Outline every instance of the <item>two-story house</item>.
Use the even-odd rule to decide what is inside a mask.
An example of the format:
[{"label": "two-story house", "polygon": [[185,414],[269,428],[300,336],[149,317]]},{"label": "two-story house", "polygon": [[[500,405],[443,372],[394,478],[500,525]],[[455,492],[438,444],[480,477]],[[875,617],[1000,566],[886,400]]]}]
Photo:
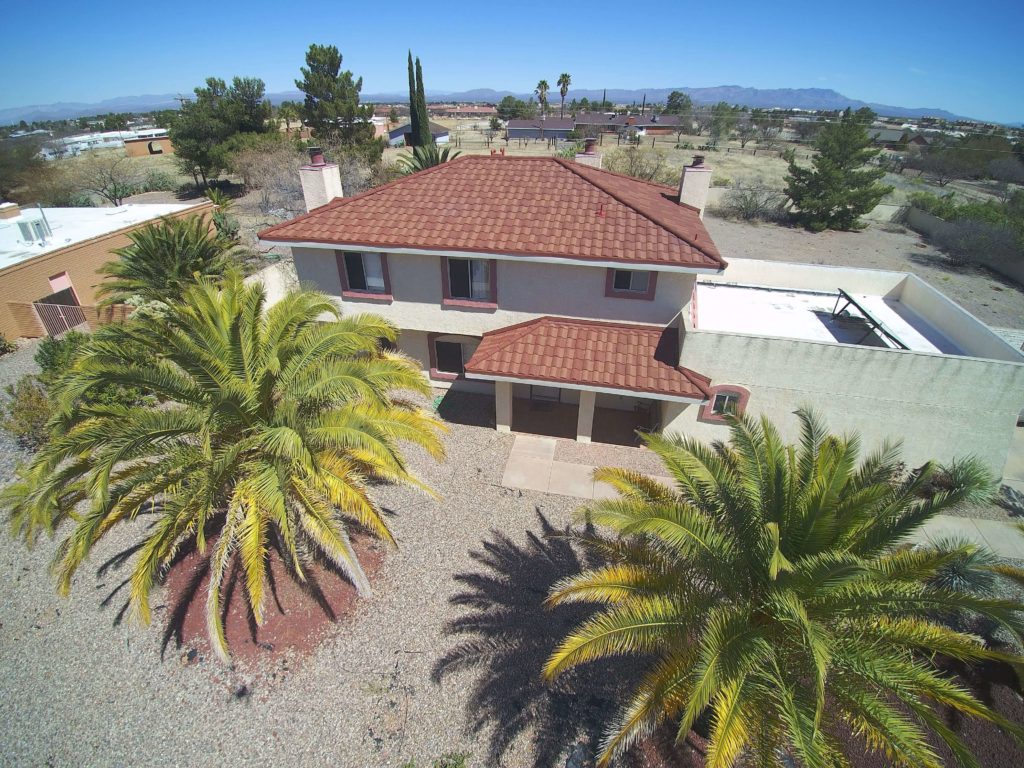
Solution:
[{"label": "two-story house", "polygon": [[1024,404],[1024,358],[974,318],[919,279],[907,274],[723,259],[702,222],[711,173],[700,157],[684,170],[678,190],[610,173],[583,162],[555,158],[463,157],[349,198],[342,197],[337,168],[317,154],[301,172],[309,213],[259,233],[263,243],[290,246],[299,279],[337,297],[344,312],[378,312],[401,329],[399,349],[418,360],[435,384],[494,394],[496,428],[529,430],[555,407],[573,412],[577,440],[601,439],[613,424],[691,434],[707,439],[724,437],[723,414],[734,410],[768,414],[783,425],[802,404],[819,409],[835,429],[857,429],[870,445],[888,437],[903,437],[908,462],[974,453],[1001,472],[1018,412]]}]

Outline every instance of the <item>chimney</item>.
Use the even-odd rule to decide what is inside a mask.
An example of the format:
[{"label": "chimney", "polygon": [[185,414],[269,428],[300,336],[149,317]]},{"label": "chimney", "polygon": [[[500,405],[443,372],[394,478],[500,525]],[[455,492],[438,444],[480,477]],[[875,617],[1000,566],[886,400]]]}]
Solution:
[{"label": "chimney", "polygon": [[0,220],[14,218],[20,216],[20,206],[16,203],[4,202],[0,204]]},{"label": "chimney", "polygon": [[597,138],[584,138],[584,152],[575,154],[575,162],[579,163],[600,169],[602,166],[602,157],[596,150]]},{"label": "chimney", "polygon": [[299,173],[307,212],[324,205],[336,198],[343,196],[339,167],[335,164],[325,162],[323,151],[320,147],[309,147],[310,162],[300,168]]},{"label": "chimney", "polygon": [[703,219],[709,192],[712,173],[712,169],[704,164],[704,155],[694,155],[692,164],[684,167],[679,188],[679,203],[691,206],[698,210],[700,218]]}]

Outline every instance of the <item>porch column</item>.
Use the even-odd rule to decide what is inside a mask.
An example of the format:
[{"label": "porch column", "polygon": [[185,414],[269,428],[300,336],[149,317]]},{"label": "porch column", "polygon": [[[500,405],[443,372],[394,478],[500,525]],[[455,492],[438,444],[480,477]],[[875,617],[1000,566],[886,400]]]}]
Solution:
[{"label": "porch column", "polygon": [[496,430],[500,432],[510,432],[511,430],[513,399],[512,394],[512,383],[504,381],[495,381]]},{"label": "porch column", "polygon": [[578,414],[577,435],[577,441],[587,443],[591,442],[593,424],[595,408],[596,396],[595,392],[583,390],[580,395]]}]

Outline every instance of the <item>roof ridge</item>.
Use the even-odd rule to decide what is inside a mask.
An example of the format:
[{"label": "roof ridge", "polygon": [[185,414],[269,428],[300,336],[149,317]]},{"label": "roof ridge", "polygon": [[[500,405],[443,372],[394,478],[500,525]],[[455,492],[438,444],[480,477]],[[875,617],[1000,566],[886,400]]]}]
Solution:
[{"label": "roof ridge", "polygon": [[[641,210],[634,205],[608,189],[602,184],[579,171],[580,166],[574,162],[566,159],[554,157],[555,161],[585,181],[591,184],[620,203],[631,209],[637,214],[685,242],[711,260],[724,267],[724,261],[720,256],[716,256],[707,252],[702,244],[698,244],[695,238],[691,238],[678,230],[674,224],[669,224],[661,221],[647,212]],[[590,170],[601,170],[605,173],[615,177],[635,182],[648,183],[629,176],[586,166]],[[691,206],[685,206],[694,210]]]},{"label": "roof ridge", "polygon": [[[489,331],[484,333],[483,337],[495,333],[507,333],[513,331],[521,331],[524,333],[517,333],[504,344],[481,355],[480,360],[486,360],[502,350],[511,342],[516,341],[531,327],[536,325],[551,316],[542,316],[533,319]],[[474,358],[479,352],[479,345],[474,353]]]},{"label": "roof ridge", "polygon": [[327,203],[301,215],[272,226],[257,233],[257,238],[262,239],[265,234],[271,233],[280,228],[325,212],[339,208],[353,201],[364,199],[384,190],[388,189],[413,176],[428,174],[465,159],[479,156],[464,155],[439,164],[412,174],[403,175],[386,183],[349,197],[344,196],[333,199]]}]

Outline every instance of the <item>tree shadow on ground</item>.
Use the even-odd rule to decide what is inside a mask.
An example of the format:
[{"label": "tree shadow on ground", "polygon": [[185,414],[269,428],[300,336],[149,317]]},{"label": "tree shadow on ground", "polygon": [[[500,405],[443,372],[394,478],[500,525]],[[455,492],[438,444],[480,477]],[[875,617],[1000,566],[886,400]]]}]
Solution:
[{"label": "tree shadow on ground", "polygon": [[490,729],[487,765],[498,765],[515,740],[528,730],[532,730],[534,768],[553,767],[564,753],[591,752],[599,742],[602,730],[616,712],[624,690],[630,690],[638,675],[639,665],[631,661],[597,662],[567,673],[551,684],[541,677],[542,666],[561,640],[594,610],[592,606],[574,605],[546,608],[543,604],[552,585],[562,578],[597,564],[573,548],[563,532],[554,529],[538,508],[539,531],[527,531],[524,545],[495,530],[482,545],[482,549],[469,553],[479,567],[475,572],[456,574],[455,579],[463,588],[449,600],[465,612],[447,625],[445,633],[461,641],[434,664],[433,679],[438,683],[447,675],[466,670],[477,671],[467,706],[474,734]]}]

